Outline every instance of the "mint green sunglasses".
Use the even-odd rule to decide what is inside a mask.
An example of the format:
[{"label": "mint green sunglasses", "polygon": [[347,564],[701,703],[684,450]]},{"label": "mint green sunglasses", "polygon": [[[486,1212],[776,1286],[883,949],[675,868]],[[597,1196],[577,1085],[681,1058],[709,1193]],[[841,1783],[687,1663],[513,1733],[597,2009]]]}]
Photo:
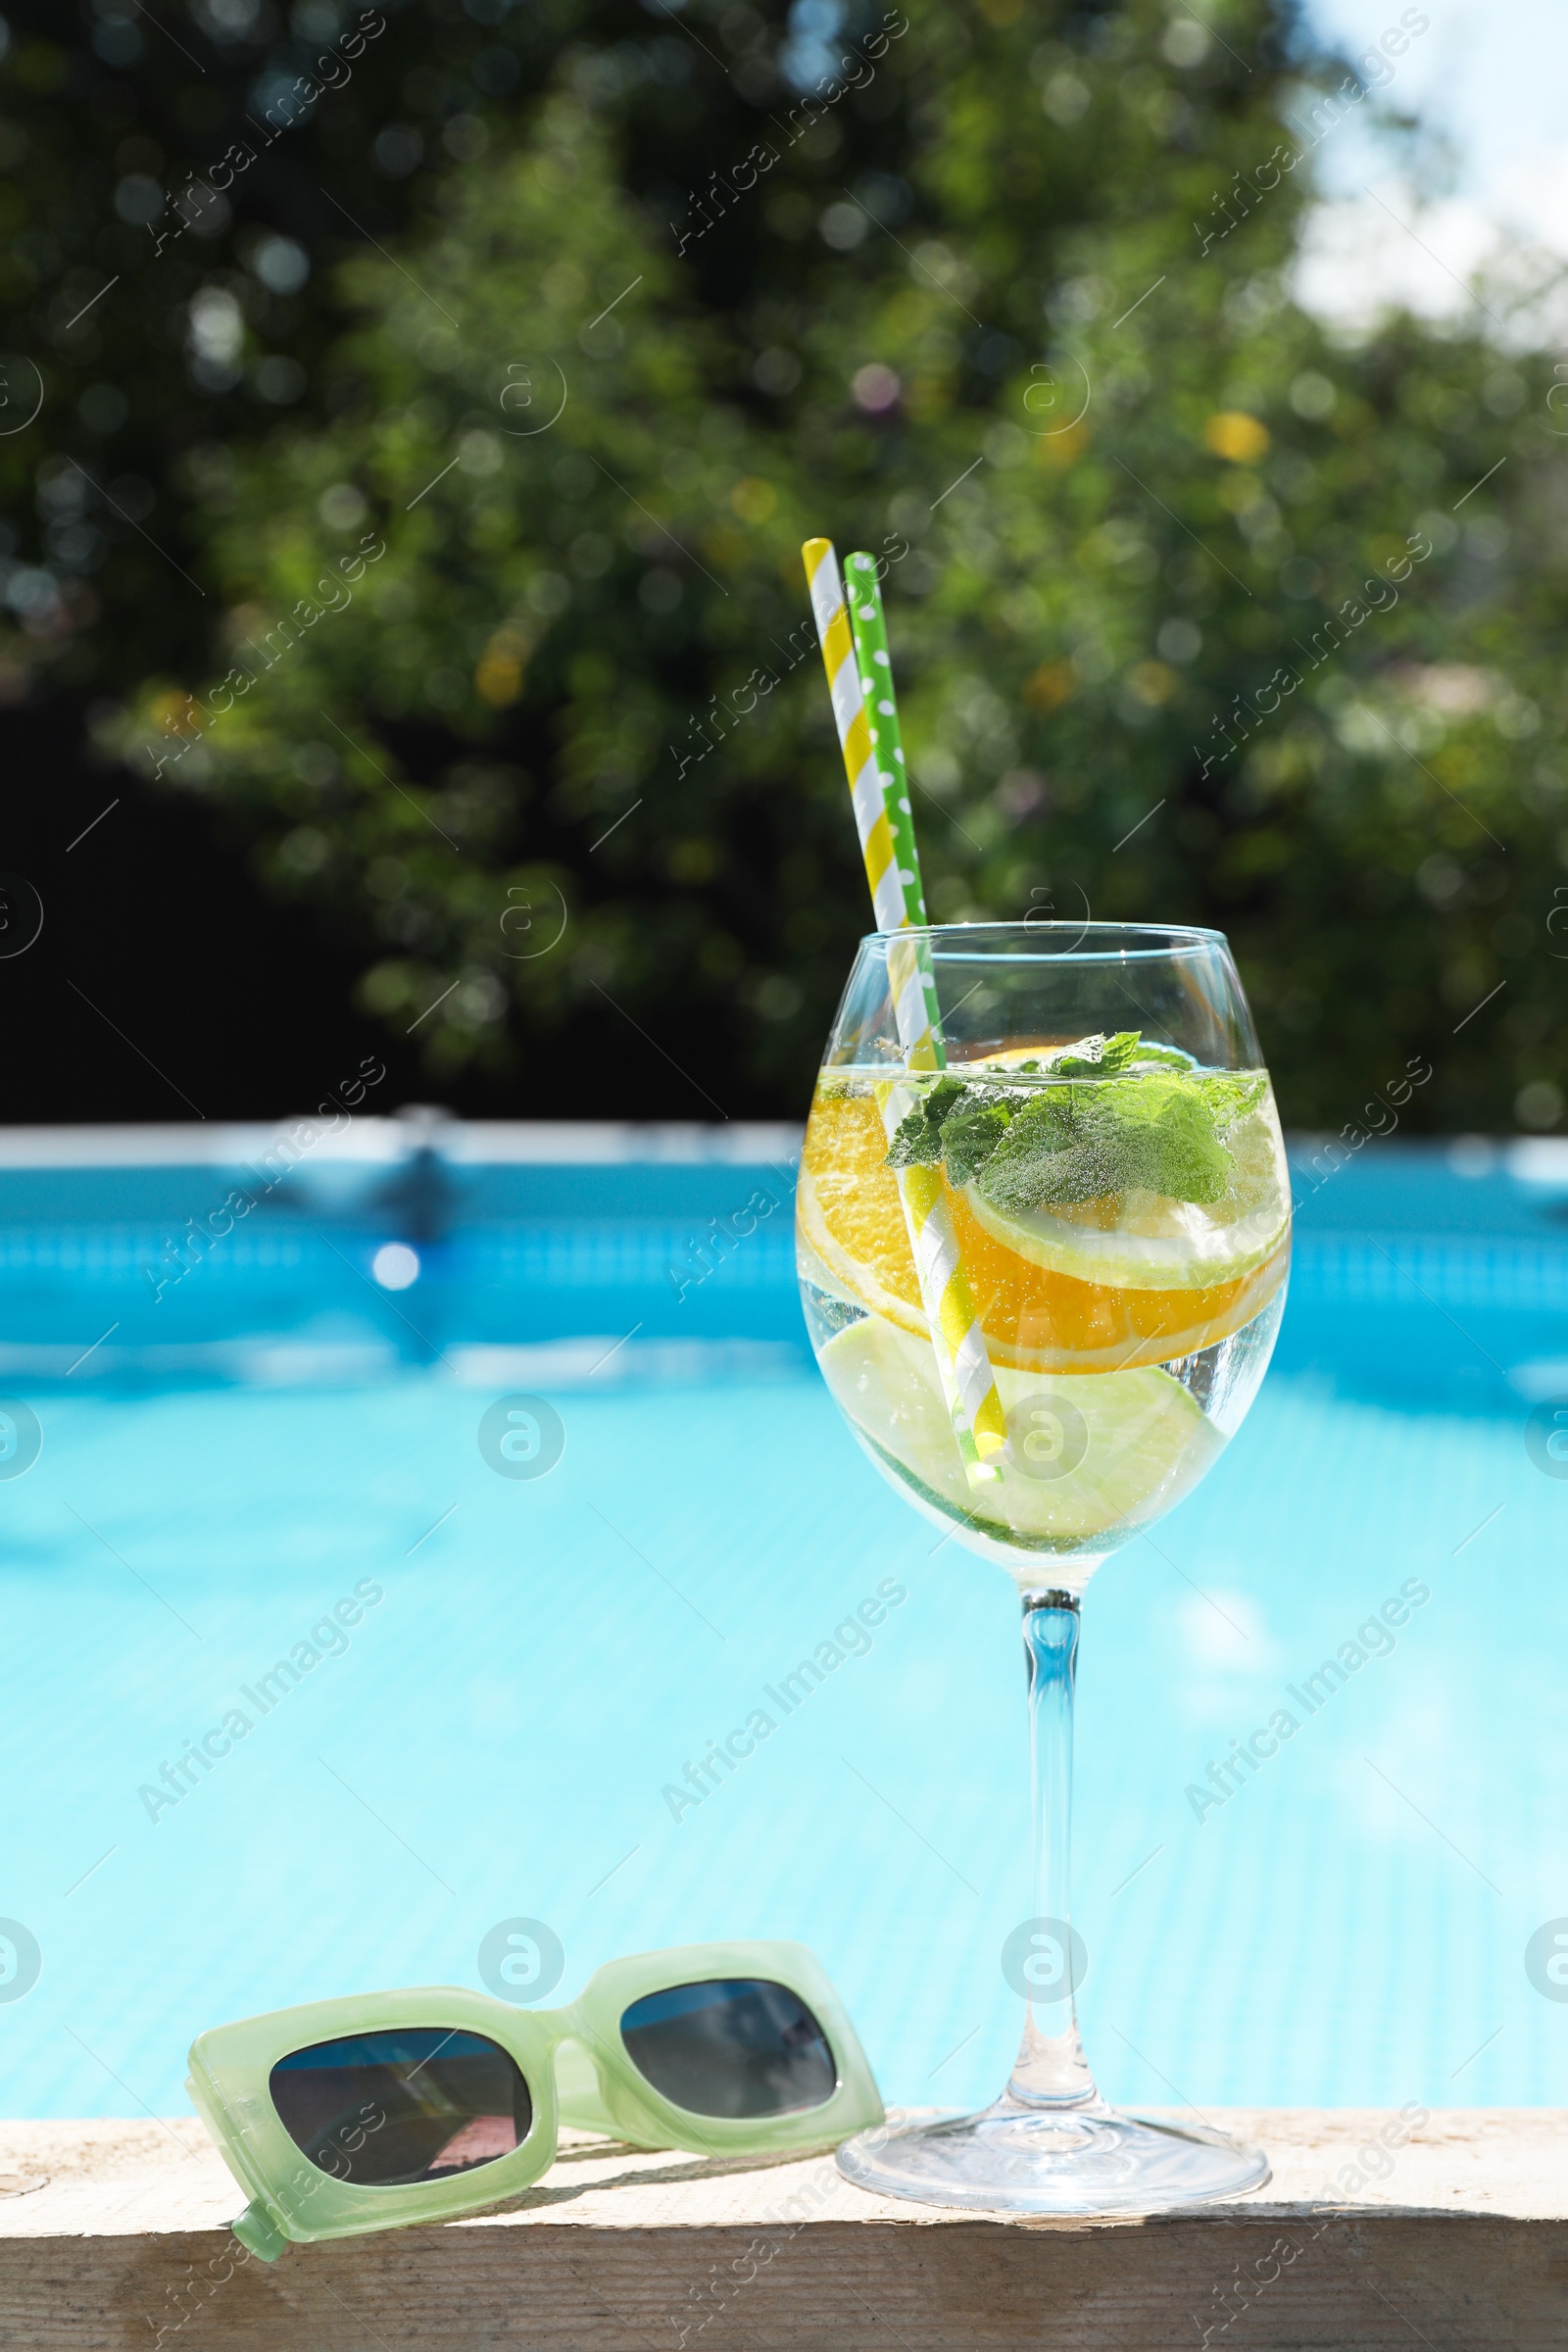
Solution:
[{"label": "mint green sunglasses", "polygon": [[647,2148],[678,2148],[709,2156],[808,2153],[834,2145],[884,2117],[876,2082],[846,2012],[814,1954],[796,1942],[735,1941],[684,1947],[613,1961],[598,1971],[575,2002],[552,2011],[527,2011],[460,1986],[344,1996],[208,2030],[191,2046],[188,2093],[249,2202],[232,2230],[253,2255],[273,2261],[289,2241],[312,2242],[459,2216],[509,2198],[540,2179],[556,2158],[560,2122]]}]

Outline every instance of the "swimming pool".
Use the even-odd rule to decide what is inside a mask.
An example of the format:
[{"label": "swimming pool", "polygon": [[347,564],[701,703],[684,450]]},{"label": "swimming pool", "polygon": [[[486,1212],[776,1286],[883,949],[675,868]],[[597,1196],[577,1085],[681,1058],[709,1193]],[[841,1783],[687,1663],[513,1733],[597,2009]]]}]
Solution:
[{"label": "swimming pool", "polygon": [[[0,2099],[8,2116],[178,2114],[191,2034],[245,2012],[379,1984],[480,1981],[479,1946],[501,1922],[543,1921],[563,1947],[562,2000],[611,1954],[714,1936],[784,1935],[814,1943],[849,2000],[890,2099],[959,2104],[994,2091],[1019,2022],[998,1953],[1026,1906],[1024,1724],[1011,1585],[936,1537],[881,1484],[841,1426],[807,1356],[791,1281],[789,1131],[453,1129],[366,1121],[280,1163],[272,1131],[9,1137],[0,1163],[0,1389],[37,1419],[37,1460],[24,1415],[1,1424],[0,1548],[10,1701],[0,1727],[9,1806],[0,1909],[36,1938],[42,1972],[24,1998],[0,2000]],[[1561,1696],[1567,1487],[1531,1409],[1568,1392],[1568,1152],[1385,1145],[1321,1184],[1300,1150],[1298,1265],[1275,1366],[1239,1440],[1192,1498],[1097,1577],[1084,1611],[1076,1859],[1085,2037],[1106,2092],[1129,2103],[1510,2104],[1568,2100],[1568,2008],[1526,1976],[1528,1938],[1568,1910]],[[663,1792],[839,1628],[842,1661],[700,1805]],[[486,1409],[518,1391],[549,1400],[565,1444],[546,1476],[499,1475],[479,1444]],[[1298,1732],[1222,1803],[1195,1800],[1212,1762],[1285,1707]],[[886,1614],[862,1642],[841,1629],[880,1587]],[[1364,1654],[1341,1685],[1318,1670],[1348,1643]]]}]

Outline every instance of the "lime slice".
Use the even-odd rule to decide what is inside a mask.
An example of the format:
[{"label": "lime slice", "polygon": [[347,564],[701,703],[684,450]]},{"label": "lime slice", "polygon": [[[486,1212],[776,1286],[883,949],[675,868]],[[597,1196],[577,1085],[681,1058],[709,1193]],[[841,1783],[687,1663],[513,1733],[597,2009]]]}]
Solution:
[{"label": "lime slice", "polygon": [[1093,1374],[1037,1375],[994,1367],[1010,1436],[999,1478],[976,1490],[969,1487],[940,1388],[931,1346],[876,1316],[869,1316],[837,1333],[821,1349],[819,1363],[834,1398],[878,1459],[931,1498],[972,1522],[978,1533],[1039,1548],[1079,1544],[1148,1521],[1169,1508],[1208,1467],[1224,1442],[1186,1388],[1159,1367]]},{"label": "lime slice", "polygon": [[1270,1113],[1261,1109],[1231,1126],[1222,1139],[1234,1168],[1224,1196],[1215,1203],[1189,1203],[1139,1190],[1072,1208],[1004,1213],[987,1200],[973,1183],[964,1194],[975,1219],[995,1241],[1036,1265],[1102,1287],[1144,1291],[1205,1289],[1235,1281],[1265,1261],[1281,1244],[1289,1221],[1289,1177],[1277,1127]]}]

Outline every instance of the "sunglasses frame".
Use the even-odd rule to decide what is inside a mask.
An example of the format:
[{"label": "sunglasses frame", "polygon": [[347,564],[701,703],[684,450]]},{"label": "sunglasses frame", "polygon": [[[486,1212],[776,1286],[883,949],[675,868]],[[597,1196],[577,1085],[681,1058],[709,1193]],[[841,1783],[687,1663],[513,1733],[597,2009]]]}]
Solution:
[{"label": "sunglasses frame", "polygon": [[[575,2001],[552,2010],[528,2010],[466,1987],[426,1987],[339,1997],[281,2010],[207,2031],[192,2043],[186,2091],[250,2203],[232,2228],[251,2253],[272,2261],[289,2241],[308,2243],[456,2217],[508,2200],[539,2180],[556,2159],[561,2122],[646,2148],[676,2148],[710,2157],[798,2154],[825,2148],[884,2120],[882,2102],[867,2060],[840,2000],[814,1952],[796,1942],[750,1940],[686,1946],[614,1960],[598,1969]],[[417,2026],[479,2033],[509,2053],[524,2077],[532,2106],[531,2126],[520,2146],[449,2180],[361,2185],[340,2180],[306,2157],[286,2130],[270,2093],[270,2071],[291,2053],[350,2035]],[[835,2063],[837,2083],[829,2099],[806,2110],[743,2119],[698,2115],[666,2099],[637,2068],[620,2037],[620,2018],[635,2000],[683,1984],[759,1978],[781,1984],[805,2002],[822,2028]]]}]

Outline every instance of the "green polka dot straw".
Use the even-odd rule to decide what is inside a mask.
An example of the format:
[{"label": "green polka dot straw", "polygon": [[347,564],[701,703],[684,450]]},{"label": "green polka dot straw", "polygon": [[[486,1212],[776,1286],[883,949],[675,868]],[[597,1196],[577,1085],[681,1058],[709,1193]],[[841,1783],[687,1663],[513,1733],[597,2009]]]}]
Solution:
[{"label": "green polka dot straw", "polygon": [[906,923],[924,926],[928,920],[909,798],[909,787],[900,731],[893,676],[875,557],[858,552],[848,557],[845,570],[849,614],[860,682],[904,895]]}]

